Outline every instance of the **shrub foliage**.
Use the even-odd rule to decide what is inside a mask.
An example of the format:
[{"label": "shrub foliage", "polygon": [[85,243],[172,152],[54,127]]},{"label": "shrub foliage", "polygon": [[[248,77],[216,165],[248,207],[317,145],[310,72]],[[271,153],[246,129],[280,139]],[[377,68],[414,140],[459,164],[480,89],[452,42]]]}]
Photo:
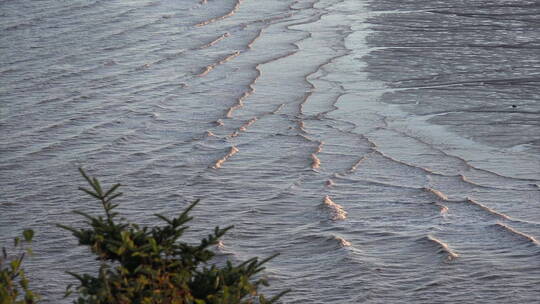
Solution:
[{"label": "shrub foliage", "polygon": [[[164,224],[163,226],[143,227],[119,218],[115,209],[118,205],[112,201],[122,195],[117,184],[108,189],[103,189],[98,179],[89,176],[80,168],[81,175],[88,181],[89,188],[78,188],[101,203],[104,215],[95,216],[79,211],[73,211],[86,219],[87,228],[76,228],[63,225],[59,226],[70,231],[77,238],[80,245],[87,246],[100,262],[100,268],[96,275],[70,273],[80,281],[75,290],[78,294],[75,303],[90,303],[94,304],[109,303],[137,303],[204,304],[273,303],[287,291],[281,293],[269,299],[259,292],[260,287],[267,284],[266,280],[260,277],[260,272],[264,269],[263,264],[275,256],[259,261],[257,257],[235,265],[230,261],[220,267],[211,262],[215,254],[211,249],[232,226],[222,229],[218,227],[198,244],[191,245],[181,240],[191,218],[188,214],[198,201],[193,203],[177,217],[169,218],[163,215],[156,215]],[[70,285],[67,295],[73,290]]]},{"label": "shrub foliage", "polygon": [[22,263],[26,254],[31,254],[32,252],[30,247],[25,248],[24,243],[31,243],[34,234],[33,230],[28,229],[23,231],[23,238],[18,237],[14,238],[13,248],[16,253],[9,254],[5,247],[2,247],[2,253],[0,256],[0,304],[29,304],[36,303],[39,297],[31,291],[29,287],[29,282],[22,267]]}]

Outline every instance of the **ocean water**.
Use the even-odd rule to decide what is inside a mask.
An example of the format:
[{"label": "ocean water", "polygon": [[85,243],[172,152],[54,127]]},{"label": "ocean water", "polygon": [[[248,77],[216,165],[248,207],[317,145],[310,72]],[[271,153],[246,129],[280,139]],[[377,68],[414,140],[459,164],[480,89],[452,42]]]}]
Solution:
[{"label": "ocean water", "polygon": [[540,9],[537,1],[318,0],[96,1],[2,0],[0,4],[0,240],[4,243],[28,226],[36,230],[35,255],[25,263],[35,290],[44,296],[44,303],[69,303],[62,298],[64,286],[74,281],[65,271],[88,272],[95,268],[95,260],[67,233],[55,227],[55,223],[81,226],[83,221],[70,210],[100,212],[97,204],[76,190],[83,182],[76,169],[81,166],[107,183],[121,182],[125,187],[120,210],[128,219],[144,224],[156,224],[155,213],[177,214],[197,197],[202,200],[193,213],[191,241],[216,226],[236,225],[217,250],[234,261],[281,252],[268,266],[265,274],[272,282],[266,293],[292,288],[283,303],[534,303],[540,296]]}]

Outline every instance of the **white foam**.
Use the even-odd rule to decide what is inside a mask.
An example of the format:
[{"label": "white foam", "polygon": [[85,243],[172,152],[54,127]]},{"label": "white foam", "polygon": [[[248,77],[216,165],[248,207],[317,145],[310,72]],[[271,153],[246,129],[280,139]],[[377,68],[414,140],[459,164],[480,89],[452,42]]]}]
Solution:
[{"label": "white foam", "polygon": [[216,162],[212,167],[212,168],[217,169],[221,168],[223,164],[224,163],[231,157],[235,154],[239,152],[239,150],[234,146],[232,146],[230,150],[225,156],[218,160]]},{"label": "white foam", "polygon": [[325,206],[330,212],[330,218],[335,221],[340,220],[344,220],[346,219],[348,214],[341,205],[335,203],[328,195],[324,197],[323,202],[323,206]]}]

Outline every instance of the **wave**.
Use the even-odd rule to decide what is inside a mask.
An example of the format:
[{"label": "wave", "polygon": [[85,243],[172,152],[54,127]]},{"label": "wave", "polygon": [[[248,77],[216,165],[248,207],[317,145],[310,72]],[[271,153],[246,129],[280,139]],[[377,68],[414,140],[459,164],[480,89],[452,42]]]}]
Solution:
[{"label": "wave", "polygon": [[369,155],[370,154],[363,156],[350,167],[347,171],[347,173],[351,173],[355,172],[362,163],[366,160]]},{"label": "wave", "polygon": [[[164,63],[164,62],[176,59],[188,51],[198,51],[206,49],[216,45],[223,40],[231,36],[230,32],[227,32],[209,42],[204,44],[197,47],[186,49],[182,49],[173,53],[168,54],[161,58],[149,63],[146,63],[136,68],[136,70],[140,70],[148,68],[152,66]],[[205,68],[213,66],[211,65]],[[213,68],[216,66],[211,67]]]},{"label": "wave", "polygon": [[321,207],[322,207],[329,211],[330,220],[331,219],[335,221],[340,220],[344,220],[346,219],[348,214],[341,205],[338,204],[333,201],[330,197],[331,196],[326,195],[323,200]]},{"label": "wave", "polygon": [[315,153],[312,153],[310,157],[312,161],[311,168],[314,169],[319,169],[320,167],[321,162],[319,158],[317,157]]},{"label": "wave", "polygon": [[259,119],[256,117],[254,117],[242,125],[236,130],[231,134],[229,136],[230,138],[238,136],[241,133],[239,132],[243,132],[247,131],[247,128],[256,122]]},{"label": "wave", "polygon": [[351,247],[352,245],[353,244],[344,238],[339,236],[334,236],[334,239],[339,242],[340,246],[343,247]]},{"label": "wave", "polygon": [[319,2],[317,1],[313,1],[309,2],[296,0],[290,6],[289,4],[289,9],[292,10],[301,10],[314,9],[316,4]]},{"label": "wave", "polygon": [[302,120],[298,120],[297,122],[297,126],[299,130],[303,133],[308,133],[305,128],[305,122]]},{"label": "wave", "polygon": [[302,114],[304,113],[304,107],[307,102],[313,94],[313,89],[314,91],[315,87],[311,82],[310,83],[307,79],[308,76],[313,74],[316,73],[317,70],[315,70],[315,71],[305,76],[304,77],[305,82],[309,84],[311,91],[306,93],[303,97],[301,102],[299,103],[298,108],[299,113]]},{"label": "wave", "polygon": [[540,244],[536,238],[532,236],[525,233],[519,231],[513,228],[506,224],[499,222],[498,221],[495,225],[498,227],[502,228],[503,230],[507,231],[536,245],[540,245]]},{"label": "wave", "polygon": [[269,113],[272,114],[276,114],[282,110],[285,105],[286,104],[280,104],[276,109]]},{"label": "wave", "polygon": [[219,61],[215,63],[209,65],[204,68],[204,70],[197,76],[201,77],[205,76],[215,68],[218,66],[223,64],[235,58],[241,54],[240,50],[235,52],[225,57]]},{"label": "wave", "polygon": [[426,187],[424,187],[423,190],[427,192],[432,194],[438,198],[444,201],[449,201],[449,197],[440,191],[432,188]]},{"label": "wave", "polygon": [[426,236],[424,239],[434,244],[438,247],[439,247],[439,252],[442,252],[446,254],[446,259],[447,261],[451,261],[456,259],[460,256],[450,248],[448,244],[438,239],[431,235]]},{"label": "wave", "polygon": [[242,96],[241,97],[237,99],[237,103],[233,106],[228,109],[226,115],[227,118],[231,118],[234,111],[243,107],[244,105],[244,100],[250,96],[254,91],[253,87],[252,89],[251,87],[248,91],[244,92]]},{"label": "wave", "polygon": [[211,47],[215,45],[226,38],[231,36],[230,33],[227,32],[217,38],[197,48],[199,50],[200,50]]},{"label": "wave", "polygon": [[478,183],[474,182],[468,178],[464,175],[463,174],[459,174],[458,176],[461,181],[465,183],[469,184],[476,187],[488,189],[493,189],[493,187],[485,186]]},{"label": "wave", "polygon": [[[495,177],[517,181],[535,181],[534,179],[509,176],[490,170],[478,167],[472,164],[465,158],[448,152],[438,147],[437,146],[422,139],[414,136],[405,131],[389,127],[387,122],[385,122],[386,126],[385,129],[401,135],[405,138],[415,141],[419,145],[423,146],[430,150],[435,152],[440,155],[456,161],[456,166],[458,166],[459,174],[462,175],[466,172],[483,173],[492,177]],[[445,176],[444,174],[430,170],[415,164],[406,164],[420,168],[432,173]],[[438,113],[431,113],[428,117],[435,117],[441,114],[448,113],[448,111]],[[472,185],[476,185],[481,186],[464,177],[463,181]],[[386,157],[393,158],[387,155],[383,155]],[[395,159],[394,160],[399,162],[399,160]]]},{"label": "wave", "polygon": [[449,209],[448,207],[444,205],[439,203],[433,202],[434,205],[439,207],[440,209],[440,215],[444,216],[448,213]]},{"label": "wave", "polygon": [[328,252],[330,250],[337,250],[343,248],[352,247],[352,243],[341,236],[332,234],[331,235],[311,234],[307,234],[309,235],[304,235],[298,238],[293,240],[295,244],[302,243],[311,244],[316,247],[315,252],[323,254]]},{"label": "wave", "polygon": [[232,118],[233,112],[243,107],[244,105],[244,101],[255,92],[255,87],[254,87],[261,75],[261,72],[259,68],[260,64],[259,64],[255,66],[255,70],[257,74],[248,86],[248,89],[237,99],[236,104],[232,106],[227,110],[226,114],[226,118]]},{"label": "wave", "polygon": [[[66,7],[60,10],[56,11],[55,10],[55,14],[59,16],[67,16],[71,15],[74,11],[88,12],[88,9],[92,9],[102,4],[106,3],[106,1],[98,0],[96,1],[85,2],[85,4],[79,5],[75,5],[63,6]],[[133,9],[127,11],[129,11],[129,12],[133,11]]]},{"label": "wave", "polygon": [[376,148],[373,148],[373,153],[379,155],[384,158],[396,163],[403,165],[410,168],[418,169],[428,174],[443,176],[447,176],[449,175],[440,174],[426,168],[418,166],[399,160],[388,155]]},{"label": "wave", "polygon": [[254,48],[253,47],[253,44],[261,37],[263,30],[262,28],[261,30],[259,30],[256,36],[247,44],[247,48],[250,49]]},{"label": "wave", "polygon": [[239,128],[240,131],[244,131],[245,132],[249,126],[250,126],[256,122],[257,121],[257,117],[255,117],[251,119],[244,124],[240,127]]},{"label": "wave", "polygon": [[312,169],[316,169],[320,168],[321,162],[317,155],[319,153],[322,151],[323,144],[324,143],[320,141],[318,146],[315,151],[315,152],[312,153],[310,157],[311,157],[312,162],[311,167]]},{"label": "wave", "polygon": [[232,146],[227,154],[215,162],[215,164],[211,167],[214,169],[218,169],[222,167],[223,163],[225,163],[228,159],[240,151],[234,146]]},{"label": "wave", "polygon": [[492,214],[507,220],[514,220],[509,216],[507,215],[494,210],[489,207],[482,204],[481,203],[470,198],[467,198],[466,202],[477,206],[491,214]]},{"label": "wave", "polygon": [[221,16],[209,19],[199,23],[194,26],[199,27],[207,25],[224,19],[234,15],[240,7],[242,2],[242,0],[237,0],[235,4],[234,8],[225,14]]},{"label": "wave", "polygon": [[325,182],[325,186],[328,187],[332,187],[336,184],[335,183],[332,179],[329,179]]}]

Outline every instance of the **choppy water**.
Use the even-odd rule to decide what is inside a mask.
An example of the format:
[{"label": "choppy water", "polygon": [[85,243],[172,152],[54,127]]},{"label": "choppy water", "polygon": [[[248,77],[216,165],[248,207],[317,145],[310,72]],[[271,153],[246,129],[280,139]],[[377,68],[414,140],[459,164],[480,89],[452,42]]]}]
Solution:
[{"label": "choppy water", "polygon": [[75,168],[83,166],[109,183],[121,181],[128,192],[122,203],[122,212],[137,222],[154,223],[153,213],[177,213],[196,197],[203,201],[195,211],[194,232],[205,232],[215,225],[236,224],[218,249],[236,260],[279,252],[283,255],[269,263],[267,274],[273,283],[269,292],[290,287],[294,290],[283,301],[289,303],[532,303],[540,297],[540,87],[540,6],[537,1],[320,0],[96,1],[5,1],[0,1],[0,48],[1,152],[0,237],[4,242],[25,227],[37,229],[36,256],[28,262],[28,269],[47,303],[59,303],[69,277],[64,270],[89,270],[94,262],[69,234],[56,228],[53,223],[81,223],[69,210],[97,210],[97,206],[75,190],[82,182]]}]

